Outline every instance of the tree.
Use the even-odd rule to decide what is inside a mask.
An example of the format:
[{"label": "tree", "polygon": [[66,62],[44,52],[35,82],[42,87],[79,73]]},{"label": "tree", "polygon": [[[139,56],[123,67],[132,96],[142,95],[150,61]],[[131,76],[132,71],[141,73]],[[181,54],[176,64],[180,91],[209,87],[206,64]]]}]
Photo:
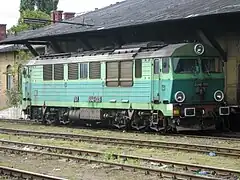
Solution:
[{"label": "tree", "polygon": [[50,20],[51,18],[51,16],[50,15],[52,10],[56,10],[59,2],[59,0],[21,0],[20,3],[20,17],[18,21],[18,24],[9,29],[8,32],[10,34],[15,34],[22,31],[32,29],[37,29],[50,24],[51,23],[39,24],[28,24],[24,23],[23,19],[26,18],[33,18]]},{"label": "tree", "polygon": [[20,12],[27,10],[31,10],[32,11],[36,9],[46,13],[50,15],[51,13],[51,11],[56,10],[59,2],[59,0],[21,0],[20,5]]},{"label": "tree", "polygon": [[35,11],[29,10],[24,10],[26,11],[22,11],[21,15],[18,21],[18,24],[11,27],[8,31],[9,34],[14,34],[18,33],[22,31],[33,29],[37,29],[45,26],[50,24],[50,22],[43,24],[28,24],[24,23],[23,19],[26,18],[32,18],[45,19],[49,20],[52,18],[47,14],[39,10],[33,10]]},{"label": "tree", "polygon": [[31,10],[32,12],[35,8],[35,0],[21,0],[20,3],[20,12],[22,12],[26,10]]},{"label": "tree", "polygon": [[51,13],[51,11],[56,10],[57,10],[57,5],[58,7],[59,0],[36,0],[36,5],[37,9],[50,15]]}]

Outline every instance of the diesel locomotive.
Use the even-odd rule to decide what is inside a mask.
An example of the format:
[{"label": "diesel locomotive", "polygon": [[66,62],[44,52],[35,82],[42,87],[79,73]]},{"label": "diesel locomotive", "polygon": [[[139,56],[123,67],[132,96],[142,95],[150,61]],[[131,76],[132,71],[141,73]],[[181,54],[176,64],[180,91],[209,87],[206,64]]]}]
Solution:
[{"label": "diesel locomotive", "polygon": [[206,44],[193,43],[164,44],[153,42],[146,42],[142,43],[124,45],[117,49],[108,49],[65,54],[58,54],[39,56],[29,61],[22,69],[22,87],[23,97],[22,104],[24,113],[28,115],[30,119],[34,119],[43,123],[50,124],[65,124],[80,123],[84,125],[103,125],[116,127],[122,129],[148,130],[174,132],[184,128],[193,129],[221,128],[222,121],[229,116],[230,111],[225,101],[224,92],[224,82],[223,63],[220,55],[216,49]]}]

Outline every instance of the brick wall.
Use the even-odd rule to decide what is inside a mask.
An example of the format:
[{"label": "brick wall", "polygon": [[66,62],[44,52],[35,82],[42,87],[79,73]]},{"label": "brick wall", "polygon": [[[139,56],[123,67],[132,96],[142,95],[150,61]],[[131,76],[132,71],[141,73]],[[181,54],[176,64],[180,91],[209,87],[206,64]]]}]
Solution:
[{"label": "brick wall", "polygon": [[54,22],[52,23],[55,23],[55,21],[62,21],[63,11],[52,11],[51,14],[51,18]]},{"label": "brick wall", "polygon": [[75,17],[75,13],[71,12],[64,12],[64,20],[67,20],[72,18]]},{"label": "brick wall", "polygon": [[0,41],[6,38],[6,24],[0,24]]},{"label": "brick wall", "polygon": [[7,100],[6,93],[6,75],[5,73],[8,65],[11,65],[11,67],[14,63],[14,54],[13,52],[10,52],[6,53],[0,53],[0,109],[1,109],[7,106],[6,101]]}]

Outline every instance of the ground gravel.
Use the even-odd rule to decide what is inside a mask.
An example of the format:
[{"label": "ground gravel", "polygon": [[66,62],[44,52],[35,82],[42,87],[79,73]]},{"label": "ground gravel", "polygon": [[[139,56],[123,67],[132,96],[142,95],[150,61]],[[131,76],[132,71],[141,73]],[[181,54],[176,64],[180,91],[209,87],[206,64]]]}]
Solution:
[{"label": "ground gravel", "polygon": [[[172,150],[168,149],[143,148],[125,146],[111,145],[107,145],[90,143],[73,141],[66,141],[55,139],[41,139],[33,137],[26,137],[0,134],[0,139],[15,141],[21,142],[34,143],[39,144],[56,146],[72,148],[84,149],[89,150],[100,151],[105,152],[106,156],[110,155],[114,153],[119,154],[132,155],[136,156],[156,158],[158,159],[175,161],[180,162],[210,166],[214,166],[215,167],[231,169],[240,170],[240,162],[238,158],[230,157],[225,157],[216,155],[215,157],[209,156],[209,154],[205,154],[181,151]],[[138,165],[140,164],[135,164]]]},{"label": "ground gravel", "polygon": [[[135,172],[128,170],[122,170],[117,167],[112,167],[108,165],[97,164],[93,164],[82,162],[68,161],[64,159],[52,158],[45,157],[41,156],[23,155],[7,154],[0,156],[0,165],[21,169],[38,173],[50,175],[75,180],[136,180],[134,179],[143,180],[156,180],[161,178],[155,175],[146,175],[141,172]],[[5,179],[5,177],[0,177],[0,179]]]},{"label": "ground gravel", "polygon": [[16,128],[26,130],[42,131],[47,132],[52,132],[57,133],[55,132],[64,133],[68,133],[81,134],[97,136],[115,137],[128,138],[138,139],[145,140],[158,140],[170,142],[177,142],[195,144],[209,145],[213,145],[223,147],[240,148],[240,141],[219,140],[215,139],[199,138],[179,137],[175,136],[164,136],[151,134],[139,133],[132,133],[120,132],[104,130],[98,130],[80,129],[63,127],[45,126],[33,124],[34,125],[22,124],[4,122],[0,122],[0,127],[3,128]]}]

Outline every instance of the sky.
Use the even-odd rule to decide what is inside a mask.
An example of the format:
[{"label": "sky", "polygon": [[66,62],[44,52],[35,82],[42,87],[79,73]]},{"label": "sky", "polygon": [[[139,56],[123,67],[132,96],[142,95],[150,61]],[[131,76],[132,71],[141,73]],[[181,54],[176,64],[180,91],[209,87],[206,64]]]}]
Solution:
[{"label": "sky", "polygon": [[[59,0],[58,9],[59,10],[61,10],[69,12],[74,12],[79,13],[88,11],[93,10],[96,8],[101,8],[117,2],[123,1],[121,0]],[[14,25],[17,24],[17,21],[19,17],[19,10],[20,0],[8,0],[3,2],[5,3],[0,5],[0,24],[7,24],[7,29],[8,29]],[[4,0],[0,0],[2,1]]]}]

